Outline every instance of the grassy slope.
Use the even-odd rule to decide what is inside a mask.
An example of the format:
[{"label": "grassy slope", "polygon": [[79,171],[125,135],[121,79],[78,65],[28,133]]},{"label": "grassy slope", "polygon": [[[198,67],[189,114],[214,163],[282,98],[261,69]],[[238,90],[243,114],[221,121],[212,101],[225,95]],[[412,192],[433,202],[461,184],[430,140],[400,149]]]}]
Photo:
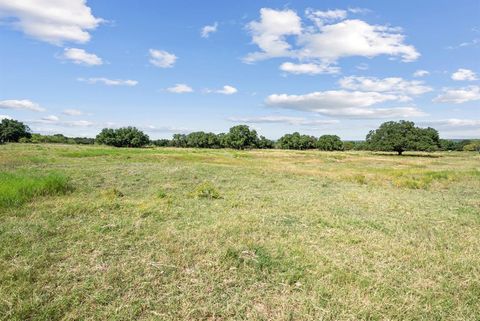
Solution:
[{"label": "grassy slope", "polygon": [[[54,145],[0,145],[0,170],[9,172],[38,173],[53,171],[69,176],[75,192],[57,196],[41,196],[18,207],[0,208],[0,320],[56,320],[60,319],[125,320],[378,320],[392,319],[415,320],[479,320],[480,313],[480,156],[470,153],[451,153],[397,157],[388,154],[275,151],[246,151],[162,149],[136,150]],[[221,194],[219,199],[198,198],[198,187],[207,181]]]}]

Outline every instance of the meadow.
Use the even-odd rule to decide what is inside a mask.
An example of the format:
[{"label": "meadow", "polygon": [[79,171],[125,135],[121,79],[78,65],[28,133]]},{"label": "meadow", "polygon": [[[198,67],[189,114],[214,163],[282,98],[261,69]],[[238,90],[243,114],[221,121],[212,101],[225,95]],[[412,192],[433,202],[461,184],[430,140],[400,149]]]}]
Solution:
[{"label": "meadow", "polygon": [[480,320],[480,154],[464,152],[410,153],[400,157],[390,153],[265,150],[234,151],[230,150],[158,148],[125,149],[96,146],[29,144],[0,145],[0,320]]}]

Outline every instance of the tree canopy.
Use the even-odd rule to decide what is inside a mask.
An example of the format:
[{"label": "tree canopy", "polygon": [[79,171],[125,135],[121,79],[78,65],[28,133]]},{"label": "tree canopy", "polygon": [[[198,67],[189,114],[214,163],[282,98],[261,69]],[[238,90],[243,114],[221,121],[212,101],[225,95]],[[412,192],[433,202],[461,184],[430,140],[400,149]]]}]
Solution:
[{"label": "tree canopy", "polygon": [[366,138],[367,143],[369,148],[373,150],[386,151],[394,151],[401,155],[406,151],[432,151],[437,150],[440,146],[440,142],[438,132],[432,128],[422,128],[416,127],[414,122],[402,120],[397,122],[393,121],[385,122],[376,130],[370,131]]},{"label": "tree canopy", "polygon": [[0,123],[0,143],[13,142],[18,142],[22,138],[30,138],[31,136],[30,128],[26,125],[19,121],[11,119],[4,118]]},{"label": "tree canopy", "polygon": [[149,144],[149,137],[141,131],[134,127],[122,127],[124,128],[113,129],[105,128],[97,135],[95,139],[96,143],[118,147],[142,147]]},{"label": "tree canopy", "polygon": [[344,145],[339,136],[335,135],[324,135],[320,137],[319,136],[318,142],[317,140],[316,146],[319,150],[330,151],[339,151],[344,149]]},{"label": "tree canopy", "polygon": [[223,146],[230,148],[237,149],[256,148],[258,145],[259,139],[256,131],[251,129],[246,125],[236,125],[238,126],[231,127],[228,133],[223,136]]},{"label": "tree canopy", "polygon": [[295,133],[283,135],[277,142],[277,147],[283,149],[289,149],[302,150],[311,149],[315,148],[316,144],[316,138],[312,136],[302,135],[297,132],[293,132]]}]

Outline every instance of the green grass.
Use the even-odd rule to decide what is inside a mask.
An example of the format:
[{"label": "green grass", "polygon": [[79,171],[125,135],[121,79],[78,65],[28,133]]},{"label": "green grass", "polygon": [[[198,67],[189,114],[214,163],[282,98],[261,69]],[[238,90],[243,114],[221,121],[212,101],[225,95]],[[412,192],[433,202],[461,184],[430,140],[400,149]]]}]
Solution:
[{"label": "green grass", "polygon": [[[162,148],[137,150],[90,146],[7,144],[0,147],[1,191],[16,190],[14,199],[21,196],[24,200],[0,207],[0,320],[480,320],[480,155],[473,153],[413,153],[400,157],[387,153],[260,150],[243,151]],[[28,197],[22,194],[31,188],[15,186],[36,186]]]},{"label": "green grass", "polygon": [[0,172],[0,207],[10,207],[20,205],[37,197],[52,195],[58,195],[65,194],[71,190],[71,186],[68,181],[68,178],[61,174],[57,173],[51,173],[44,175],[29,171],[23,171],[19,172]]}]

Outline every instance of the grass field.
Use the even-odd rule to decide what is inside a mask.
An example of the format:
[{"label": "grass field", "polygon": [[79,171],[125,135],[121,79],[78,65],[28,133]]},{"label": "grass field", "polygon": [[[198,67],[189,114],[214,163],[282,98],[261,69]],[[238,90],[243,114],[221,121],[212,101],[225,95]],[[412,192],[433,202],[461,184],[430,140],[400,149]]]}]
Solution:
[{"label": "grass field", "polygon": [[441,153],[398,156],[371,152],[251,151],[174,149],[130,149],[53,145],[7,144],[0,148],[0,320],[480,320],[480,155],[472,153]]}]

